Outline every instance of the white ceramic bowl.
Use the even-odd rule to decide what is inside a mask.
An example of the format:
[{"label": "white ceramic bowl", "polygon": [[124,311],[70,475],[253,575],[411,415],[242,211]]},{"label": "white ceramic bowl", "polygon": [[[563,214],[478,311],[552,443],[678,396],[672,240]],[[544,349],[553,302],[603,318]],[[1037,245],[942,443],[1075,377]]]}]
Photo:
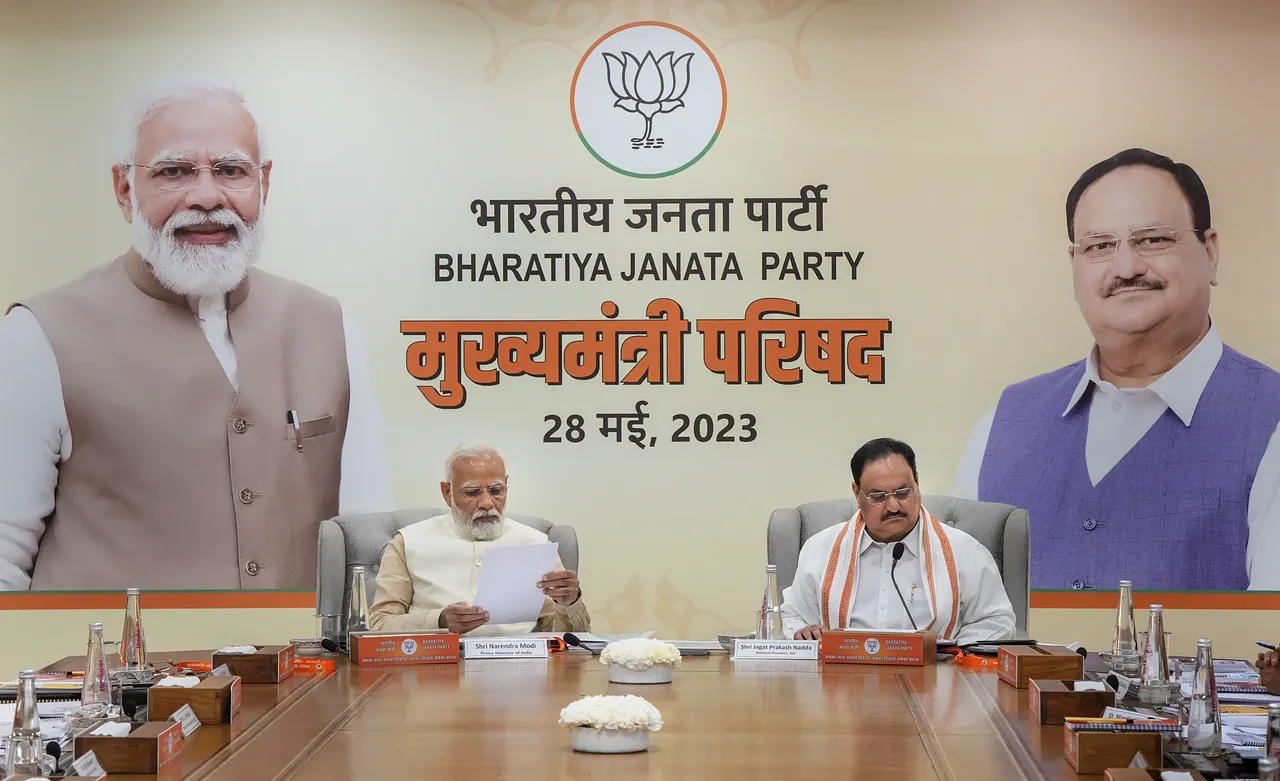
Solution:
[{"label": "white ceramic bowl", "polygon": [[653,684],[670,683],[673,679],[674,669],[672,665],[661,664],[637,671],[630,669],[623,665],[614,663],[609,665],[609,681],[614,683],[633,684]]},{"label": "white ceramic bowl", "polygon": [[752,640],[756,638],[756,632],[750,632],[746,633],[726,633],[718,634],[717,639],[726,652],[731,654],[735,653],[735,643],[736,639]]},{"label": "white ceramic bowl", "polygon": [[571,732],[572,749],[579,752],[605,754],[631,753],[647,751],[649,747],[649,730],[603,730],[590,727],[572,727]]}]

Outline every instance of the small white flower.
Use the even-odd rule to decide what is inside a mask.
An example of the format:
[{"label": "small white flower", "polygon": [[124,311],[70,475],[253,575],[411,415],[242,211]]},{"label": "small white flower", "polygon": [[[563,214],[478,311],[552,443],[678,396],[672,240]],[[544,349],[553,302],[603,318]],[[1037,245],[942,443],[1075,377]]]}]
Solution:
[{"label": "small white flower", "polygon": [[657,665],[669,665],[677,668],[681,666],[681,657],[678,649],[672,644],[659,640],[647,638],[630,638],[610,643],[601,653],[599,658],[602,665],[619,664],[633,671],[645,670]]},{"label": "small white flower", "polygon": [[584,697],[566,706],[560,713],[559,724],[572,727],[590,727],[600,730],[659,731],[663,724],[660,712],[649,701],[634,695],[596,695]]}]

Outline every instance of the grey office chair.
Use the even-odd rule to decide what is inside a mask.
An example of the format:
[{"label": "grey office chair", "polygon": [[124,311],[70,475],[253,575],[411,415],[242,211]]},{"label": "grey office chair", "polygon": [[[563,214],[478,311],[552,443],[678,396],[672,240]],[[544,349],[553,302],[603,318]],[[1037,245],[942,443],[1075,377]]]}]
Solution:
[{"label": "grey office chair", "polygon": [[[1016,628],[1022,632],[1027,631],[1029,600],[1029,516],[1026,510],[1011,505],[977,501],[941,495],[924,495],[923,504],[938,521],[959,529],[974,537],[990,551],[1000,572],[1015,614]],[[773,511],[769,520],[767,535],[768,562],[777,566],[779,591],[789,586],[794,579],[801,547],[814,534],[833,525],[848,521],[857,510],[854,498],[818,501]]]},{"label": "grey office chair", "polygon": [[[446,508],[402,509],[392,512],[341,515],[321,522],[318,538],[317,581],[317,614],[345,616],[350,602],[350,567],[358,565],[365,565],[368,597],[371,604],[376,590],[376,576],[384,548],[400,528],[448,512]],[[547,534],[550,541],[559,544],[559,555],[565,567],[576,572],[578,568],[579,552],[576,531],[572,526],[554,524],[542,518],[508,513],[506,517]]]}]

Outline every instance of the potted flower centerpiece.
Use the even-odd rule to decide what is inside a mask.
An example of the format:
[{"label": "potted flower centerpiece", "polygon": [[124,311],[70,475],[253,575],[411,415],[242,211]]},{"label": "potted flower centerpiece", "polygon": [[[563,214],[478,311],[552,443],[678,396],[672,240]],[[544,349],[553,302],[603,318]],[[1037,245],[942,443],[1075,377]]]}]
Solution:
[{"label": "potted flower centerpiece", "polygon": [[571,727],[571,744],[574,751],[589,753],[631,753],[647,751],[649,747],[649,733],[661,730],[662,718],[660,713],[649,701],[634,695],[594,695],[584,697],[566,706],[560,713],[559,724]]},{"label": "potted flower centerpiece", "polygon": [[674,669],[681,665],[681,655],[675,646],[664,641],[647,638],[629,638],[613,642],[604,648],[599,657],[601,663],[609,667],[609,682],[629,684],[645,684],[670,683],[673,679]]}]

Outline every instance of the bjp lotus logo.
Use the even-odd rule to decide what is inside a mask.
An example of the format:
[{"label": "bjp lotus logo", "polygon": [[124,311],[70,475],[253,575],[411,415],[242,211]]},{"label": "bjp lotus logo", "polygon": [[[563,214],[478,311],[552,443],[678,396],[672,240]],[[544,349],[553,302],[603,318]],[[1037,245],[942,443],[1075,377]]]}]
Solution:
[{"label": "bjp lotus logo", "polygon": [[623,52],[621,56],[607,52],[602,53],[607,65],[608,81],[613,94],[617,96],[614,107],[644,116],[644,135],[631,139],[633,148],[657,148],[663,146],[665,139],[652,136],[654,116],[660,113],[669,113],[684,107],[683,96],[688,91],[692,51],[674,59],[674,52],[668,52],[656,60],[651,50],[641,61],[631,52]]},{"label": "bjp lotus logo", "polygon": [[692,165],[709,151],[723,127],[727,102],[727,90],[723,73],[712,52],[697,38],[683,29],[661,22],[638,22],[614,29],[595,42],[583,56],[574,75],[570,93],[570,107],[575,129],[587,150],[599,161],[619,173],[640,178],[656,178],[672,175]]}]

